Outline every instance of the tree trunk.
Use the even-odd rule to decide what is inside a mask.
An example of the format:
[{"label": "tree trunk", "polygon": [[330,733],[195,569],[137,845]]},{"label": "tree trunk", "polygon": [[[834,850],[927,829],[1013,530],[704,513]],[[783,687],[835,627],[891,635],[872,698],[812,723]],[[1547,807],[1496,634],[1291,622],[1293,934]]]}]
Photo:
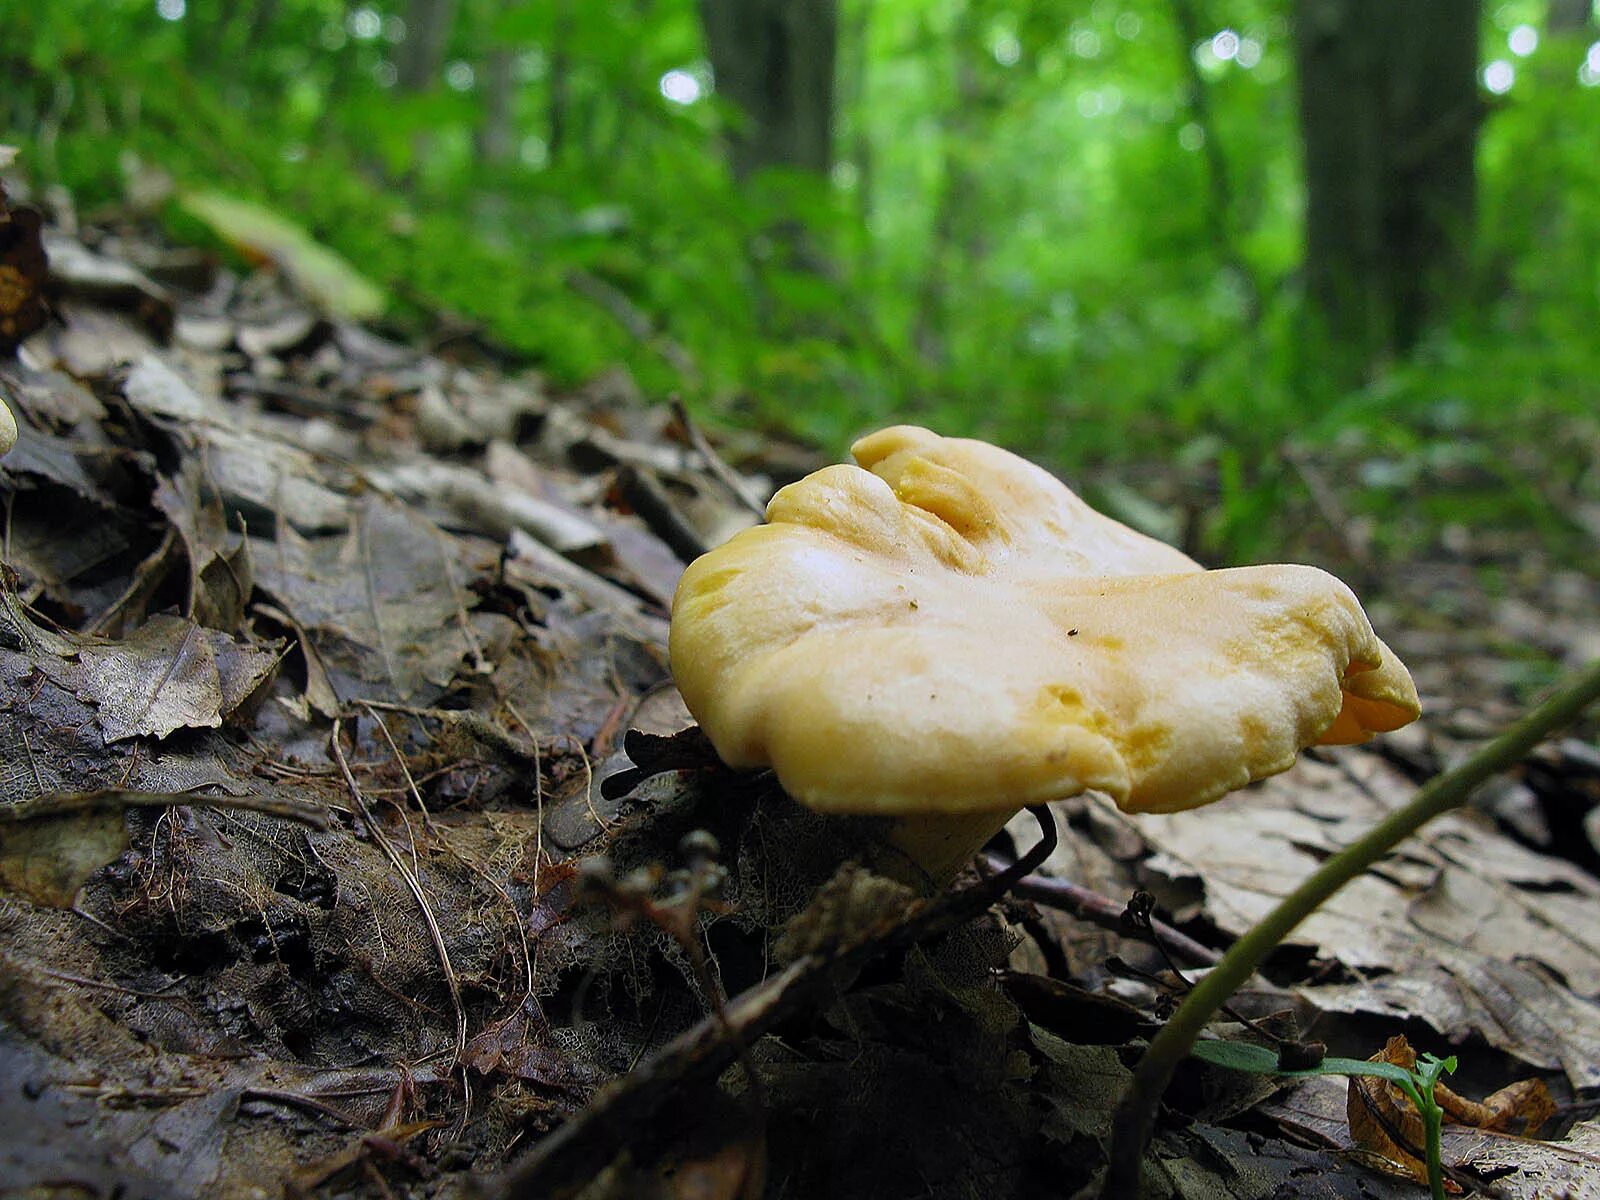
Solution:
[{"label": "tree trunk", "polygon": [[740,180],[763,168],[781,165],[824,174],[831,168],[834,106],[834,75],[837,39],[837,0],[699,0],[699,10],[718,91],[738,108],[742,118],[728,134],[730,165]]},{"label": "tree trunk", "polygon": [[1548,11],[1547,26],[1549,34],[1558,35],[1581,33],[1589,28],[1593,15],[1593,7],[1592,0],[1550,0]]},{"label": "tree trunk", "polygon": [[397,55],[397,84],[408,93],[424,91],[438,83],[455,15],[456,0],[408,0],[405,13],[406,35]]},{"label": "tree trunk", "polygon": [[511,47],[498,46],[487,53],[484,71],[484,112],[475,140],[479,159],[486,163],[499,165],[510,161],[515,151],[515,125],[513,108],[516,95],[515,65],[516,53]]},{"label": "tree trunk", "polygon": [[1462,282],[1473,223],[1475,190],[1474,155],[1481,110],[1476,81],[1480,0],[1295,0],[1295,41],[1300,73],[1300,109],[1307,185],[1306,272],[1308,290],[1336,340],[1366,359],[1409,348]]}]

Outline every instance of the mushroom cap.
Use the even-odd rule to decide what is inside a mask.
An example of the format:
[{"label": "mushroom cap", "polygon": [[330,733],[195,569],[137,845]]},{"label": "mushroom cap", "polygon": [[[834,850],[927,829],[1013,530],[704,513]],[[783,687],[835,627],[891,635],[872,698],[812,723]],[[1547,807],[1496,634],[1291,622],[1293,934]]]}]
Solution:
[{"label": "mushroom cap", "polygon": [[13,415],[3,399],[0,399],[0,457],[2,457],[15,446],[18,435],[18,429]]},{"label": "mushroom cap", "polygon": [[768,524],[744,531],[689,566],[674,596],[670,642],[671,669],[683,698],[726,763],[745,768],[771,766],[790,795],[818,811],[891,815],[1011,810],[1097,788],[1130,812],[1192,808],[1288,766],[1305,745],[1351,743],[1406,724],[1420,713],[1409,672],[1375,635],[1358,601],[1343,583],[1315,567],[1279,565],[1208,571],[1180,552],[1096,512],[1048,472],[995,446],[900,425],[867,436],[851,448],[858,466],[832,465],[780,490],[767,507]]}]

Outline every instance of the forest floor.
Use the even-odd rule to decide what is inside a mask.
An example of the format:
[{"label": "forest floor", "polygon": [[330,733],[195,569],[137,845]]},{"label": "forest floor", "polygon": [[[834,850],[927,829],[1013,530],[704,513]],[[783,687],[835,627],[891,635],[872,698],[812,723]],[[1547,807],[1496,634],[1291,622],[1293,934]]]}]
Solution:
[{"label": "forest floor", "polygon": [[[1444,454],[1382,540],[1347,508],[1338,481],[1377,469],[1358,444],[1345,460],[1299,463],[1310,507],[1282,544],[1348,578],[1419,682],[1425,719],[1370,746],[1308,753],[1293,770],[1201,811],[1133,818],[1094,794],[1055,805],[1063,838],[1033,884],[996,907],[959,891],[934,916],[898,886],[837,869],[860,830],[797,810],[767,780],[721,770],[691,738],[665,663],[666,609],[685,560],[756,519],[747,503],[826,461],[806,448],[730,433],[713,453],[693,426],[616,373],[559,396],[459,324],[417,347],[324,314],[271,270],[240,274],[138,227],[47,230],[54,321],[0,367],[0,389],[23,434],[0,468],[5,508],[0,678],[0,1194],[159,1197],[314,1195],[805,1197],[1068,1195],[1094,1186],[1129,1065],[1182,986],[1167,955],[1200,969],[1318,863],[1492,733],[1556,670],[1600,655],[1600,579],[1533,529],[1440,519],[1461,480]],[[1600,1196],[1600,1128],[1582,1102],[1600,1094],[1600,762],[1589,728],[1549,742],[1466,810],[1440,819],[1311,918],[1235,1005],[1242,1014],[1362,1059],[1394,1037],[1462,1061],[1451,1087],[1476,1098],[1528,1077],[1546,1082],[1559,1110],[1538,1141],[1471,1125],[1446,1130],[1445,1161],[1498,1197]],[[1193,1063],[1177,1079],[1147,1170],[1153,1197],[1411,1197],[1423,1190],[1377,1169],[1371,1124],[1353,1140],[1344,1081],[1318,1077],[1286,1086]],[[1180,515],[1207,483],[1147,465],[1124,484]],[[1153,893],[1169,933],[1129,930],[1117,915],[1137,889]],[[726,881],[714,894],[686,833],[714,833]]]}]

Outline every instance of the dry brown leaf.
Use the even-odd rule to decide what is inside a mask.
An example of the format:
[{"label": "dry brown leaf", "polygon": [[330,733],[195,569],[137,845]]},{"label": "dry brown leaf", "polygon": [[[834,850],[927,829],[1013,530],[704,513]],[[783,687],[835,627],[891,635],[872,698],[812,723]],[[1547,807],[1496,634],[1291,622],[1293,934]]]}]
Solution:
[{"label": "dry brown leaf", "polygon": [[[1347,1116],[1351,1137],[1358,1147],[1396,1172],[1423,1183],[1427,1181],[1426,1165],[1411,1150],[1425,1146],[1426,1135],[1421,1115],[1398,1087],[1384,1080],[1368,1077],[1351,1077],[1347,1093]],[[1434,1099],[1444,1111],[1446,1122],[1497,1132],[1514,1132],[1531,1137],[1557,1110],[1547,1086],[1538,1079],[1526,1079],[1500,1089],[1480,1103],[1458,1095],[1441,1082],[1434,1085]],[[1395,1036],[1369,1061],[1390,1063],[1409,1071],[1416,1069],[1417,1054],[1404,1036]],[[1446,1189],[1456,1194],[1462,1189],[1446,1179]],[[1392,1134],[1398,1133],[1403,1145]]]},{"label": "dry brown leaf", "polygon": [[0,828],[0,886],[21,894],[37,904],[64,909],[72,907],[74,897],[85,881],[129,847],[126,822],[122,811],[81,812]]},{"label": "dry brown leaf", "polygon": [[[1350,1134],[1368,1165],[1424,1183],[1428,1181],[1427,1165],[1410,1150],[1426,1146],[1426,1133],[1421,1115],[1399,1088],[1386,1080],[1368,1077],[1352,1076],[1348,1084],[1347,1111]],[[1403,1036],[1390,1037],[1385,1049],[1372,1057],[1368,1061],[1390,1063],[1408,1070],[1415,1068],[1416,1054]],[[1460,1194],[1461,1188],[1451,1180],[1445,1180],[1445,1189],[1453,1194]]]},{"label": "dry brown leaf", "polygon": [[[1297,929],[1291,940],[1372,978],[1304,987],[1299,994],[1324,1011],[1421,1020],[1452,1043],[1474,1034],[1536,1068],[1562,1068],[1576,1088],[1600,1085],[1600,947],[1592,918],[1600,883],[1570,863],[1530,852],[1498,832],[1478,813],[1449,813],[1340,891]],[[1202,915],[1230,935],[1239,936],[1327,858],[1410,797],[1414,785],[1374,755],[1340,751],[1338,764],[1304,760],[1292,771],[1204,812],[1128,818],[1101,800],[1094,808],[1104,821],[1137,832],[1152,853],[1141,865],[1140,881],[1183,920]]]},{"label": "dry brown leaf", "polygon": [[43,222],[38,210],[25,206],[9,207],[3,191],[0,187],[0,354],[8,355],[30,334],[42,327],[46,318],[43,289],[48,272],[48,265],[41,238]]},{"label": "dry brown leaf", "polygon": [[279,660],[276,651],[239,644],[227,635],[170,615],[158,615],[121,642],[83,641],[72,648],[76,664],[52,663],[46,669],[59,673],[64,684],[97,707],[97,719],[109,743],[139,736],[165,737],[181,728],[216,728],[266,680]]}]

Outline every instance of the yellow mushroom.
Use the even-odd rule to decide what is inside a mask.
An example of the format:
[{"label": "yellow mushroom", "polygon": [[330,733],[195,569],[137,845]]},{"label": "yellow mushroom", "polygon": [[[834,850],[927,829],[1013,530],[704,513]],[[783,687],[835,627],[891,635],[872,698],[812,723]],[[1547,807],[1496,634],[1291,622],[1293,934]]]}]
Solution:
[{"label": "yellow mushroom", "polygon": [[16,443],[18,435],[18,431],[15,419],[4,400],[0,398],[0,458],[12,449]]},{"label": "yellow mushroom", "polygon": [[862,438],[851,449],[858,465],[830,466],[780,491],[767,507],[768,524],[742,532],[689,566],[674,597],[670,643],[672,671],[683,699],[724,761],[737,768],[771,767],[787,793],[816,811],[894,817],[891,841],[936,881],[946,879],[1020,808],[1096,789],[1128,811],[1167,812],[1194,807],[1289,766],[1306,745],[1357,742],[1408,723],[1419,714],[1418,694],[1406,669],[1374,633],[1358,601],[1343,583],[1314,567],[1278,565],[1207,571],[1183,554],[1096,512],[1042,468],[984,443],[899,425]]}]

